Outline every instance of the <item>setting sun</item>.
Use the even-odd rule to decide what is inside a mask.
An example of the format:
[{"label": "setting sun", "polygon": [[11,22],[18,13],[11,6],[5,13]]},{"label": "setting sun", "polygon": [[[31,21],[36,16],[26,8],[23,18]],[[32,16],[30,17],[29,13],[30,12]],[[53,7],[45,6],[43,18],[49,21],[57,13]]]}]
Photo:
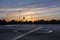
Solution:
[{"label": "setting sun", "polygon": [[25,21],[32,21],[33,22],[37,20],[37,18],[35,17],[30,16],[26,16],[24,20]]}]

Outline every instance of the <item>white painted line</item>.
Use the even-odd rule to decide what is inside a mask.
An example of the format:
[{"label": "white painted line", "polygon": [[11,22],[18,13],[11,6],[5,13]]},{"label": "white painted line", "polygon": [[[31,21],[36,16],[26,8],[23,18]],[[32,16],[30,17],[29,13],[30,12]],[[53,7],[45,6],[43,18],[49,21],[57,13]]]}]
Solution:
[{"label": "white painted line", "polygon": [[26,33],[22,35],[20,35],[17,37],[15,38],[17,39],[21,38],[25,36],[38,30],[43,27],[39,27],[35,29]]}]

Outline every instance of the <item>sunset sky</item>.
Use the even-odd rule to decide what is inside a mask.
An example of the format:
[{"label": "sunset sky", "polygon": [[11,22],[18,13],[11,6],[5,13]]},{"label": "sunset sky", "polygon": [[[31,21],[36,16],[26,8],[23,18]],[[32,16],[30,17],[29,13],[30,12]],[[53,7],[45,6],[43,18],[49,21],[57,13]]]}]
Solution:
[{"label": "sunset sky", "polygon": [[60,20],[60,0],[0,0],[0,19],[6,19],[7,21],[14,20],[22,20],[24,16],[26,18],[24,19],[28,21],[33,20],[31,21],[38,20],[42,20],[40,19],[48,20],[57,19],[55,20]]}]

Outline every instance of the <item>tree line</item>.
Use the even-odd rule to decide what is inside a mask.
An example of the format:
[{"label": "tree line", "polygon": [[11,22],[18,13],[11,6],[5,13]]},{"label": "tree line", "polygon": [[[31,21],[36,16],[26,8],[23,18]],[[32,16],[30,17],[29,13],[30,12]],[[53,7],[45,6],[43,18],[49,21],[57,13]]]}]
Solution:
[{"label": "tree line", "polygon": [[31,21],[23,21],[25,22],[21,21],[18,21],[12,20],[8,22],[4,19],[5,20],[0,20],[0,25],[4,25],[15,24],[60,24],[60,20],[56,20],[54,19],[49,21],[45,20],[38,20],[33,22]]}]

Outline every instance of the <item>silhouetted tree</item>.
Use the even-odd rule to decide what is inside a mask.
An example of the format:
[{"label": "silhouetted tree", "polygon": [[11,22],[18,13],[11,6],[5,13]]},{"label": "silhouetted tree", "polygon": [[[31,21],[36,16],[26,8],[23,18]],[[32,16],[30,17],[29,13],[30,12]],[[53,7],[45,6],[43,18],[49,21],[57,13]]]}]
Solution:
[{"label": "silhouetted tree", "polygon": [[24,21],[18,21],[12,20],[8,22],[7,23],[5,19],[2,20],[0,20],[0,25],[4,25],[13,24],[60,24],[60,20],[55,20],[55,19],[48,21],[43,20],[39,20],[32,22],[33,21],[28,21],[22,22]]}]

